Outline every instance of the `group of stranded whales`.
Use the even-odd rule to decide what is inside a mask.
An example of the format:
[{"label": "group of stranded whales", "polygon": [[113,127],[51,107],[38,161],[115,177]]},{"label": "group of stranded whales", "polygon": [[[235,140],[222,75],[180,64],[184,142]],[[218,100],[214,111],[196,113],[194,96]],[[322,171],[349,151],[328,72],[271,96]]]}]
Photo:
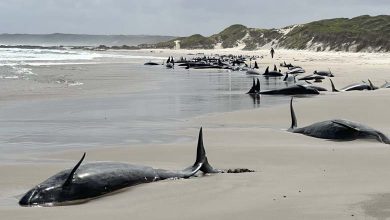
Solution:
[{"label": "group of stranded whales", "polygon": [[182,178],[189,178],[194,176],[200,171],[204,173],[232,173],[253,172],[255,171],[243,168],[223,170],[215,169],[209,164],[204,147],[203,142],[202,128],[200,128],[197,147],[196,158],[195,163],[191,166],[182,170],[172,171],[174,170],[156,169],[148,166],[114,162],[98,162],[81,165],[85,157],[85,152],[77,164],[71,169],[64,170],[52,176],[43,182],[39,184],[27,192],[19,201],[20,206],[50,206],[79,204],[125,188],[145,183],[154,182],[167,179]]},{"label": "group of stranded whales", "polygon": [[[260,57],[258,56],[253,56],[241,55],[237,56],[233,55],[215,55],[217,56],[205,57],[207,56],[196,57],[189,59],[182,57],[177,60],[170,56],[166,62],[165,66],[169,69],[173,69],[176,63],[180,67],[187,69],[224,69],[234,71],[240,71],[255,70],[259,68],[256,60],[252,69],[252,61]],[[146,65],[151,65],[149,66],[159,65],[158,63],[149,61],[143,64]],[[250,66],[245,62],[250,61]],[[253,71],[254,74],[257,74],[256,71]]]},{"label": "group of stranded whales", "polygon": [[[331,84],[332,92],[360,91],[363,90],[375,90],[381,88],[390,88],[390,83],[386,81],[386,83],[380,87],[374,86],[372,82],[368,78],[368,82],[363,81],[358,83],[354,83],[345,87],[341,89],[336,89],[335,85],[330,77],[334,77],[334,74],[330,71],[314,71],[313,74],[302,77],[297,80],[303,81],[307,84],[301,83],[297,83],[296,78],[297,74],[291,74],[286,72],[283,81],[287,83],[291,79],[290,75],[292,75],[294,84],[283,88],[271,90],[263,91],[260,90],[260,82],[258,78],[256,84],[253,78],[253,84],[247,94],[255,94],[278,95],[301,95],[305,94],[310,95],[317,95],[324,91],[328,91],[327,89],[320,86],[314,85],[311,81],[316,82],[320,82],[328,76]],[[279,77],[283,75],[280,70],[278,71],[269,71],[269,68],[267,67],[263,75],[266,81],[268,77]]]},{"label": "group of stranded whales", "polygon": [[317,95],[321,93],[310,84],[306,85],[302,85],[298,84],[279,89],[271,90],[261,91],[260,85],[260,81],[258,78],[256,84],[254,78],[252,88],[246,93],[249,94],[255,94],[274,95],[287,95],[308,94]]},{"label": "group of stranded whales", "polygon": [[[309,136],[326,139],[339,140],[352,140],[364,138],[373,138],[385,144],[390,144],[390,140],[386,135],[379,131],[359,123],[342,119],[336,119],[319,122],[313,124],[302,128],[297,128],[297,121],[293,107],[293,98],[291,98],[290,105],[292,123],[288,131],[295,133],[300,133]],[[253,79],[253,83],[251,89],[246,93],[252,95],[256,94],[273,95],[300,95],[305,94],[312,95],[316,95],[320,94],[320,91],[327,91],[327,89],[314,85],[307,80],[314,80],[314,82],[320,82],[327,77],[334,77],[334,74],[330,71],[314,71],[313,74],[297,79],[305,82],[308,84],[296,84],[295,78],[294,74],[294,85],[291,85],[284,88],[264,91],[261,91],[259,77],[257,80]],[[373,90],[380,89],[374,85],[369,79],[368,82],[354,83],[339,90],[335,88],[333,81],[329,78],[333,92],[350,91]],[[280,64],[281,67],[294,68],[293,64],[286,64],[285,62]],[[390,88],[390,83],[387,82],[379,88]],[[283,81],[287,81],[290,75],[287,71]],[[266,72],[269,72],[267,67]]]},{"label": "group of stranded whales", "polygon": [[[200,128],[196,153],[196,158],[194,164],[182,170],[174,170],[156,169],[149,166],[115,162],[98,162],[83,164],[82,163],[87,153],[85,153],[76,165],[71,169],[64,170],[50,177],[27,192],[22,197],[19,201],[19,205],[24,206],[52,206],[78,204],[86,202],[117,191],[122,189],[141,184],[154,182],[162,180],[180,178],[189,178],[194,176],[200,171],[205,174],[212,173],[230,173],[253,172],[253,170],[242,168],[225,170],[215,169],[209,164],[204,147],[203,140],[202,128]],[[294,133],[298,133],[317,138],[336,140],[353,140],[363,138],[372,138],[382,143],[390,144],[390,140],[386,135],[379,131],[359,123],[342,119],[336,119],[323,121],[299,128],[297,126],[297,121],[293,106],[293,98],[290,99],[291,126],[288,131]],[[260,79],[253,79],[253,84],[248,94],[281,95],[313,94],[318,95],[320,91],[327,91],[324,88],[312,85],[309,81],[306,85],[297,84],[276,90],[260,91]],[[372,90],[377,89],[369,79],[369,83],[357,83],[339,90],[336,89],[331,79],[332,91]],[[311,80],[322,79],[325,77],[334,77],[330,71],[315,71],[312,77],[301,78],[301,80]],[[294,75],[302,71],[300,66],[296,68],[291,64],[286,64],[284,61],[283,67],[287,67],[291,70],[297,69],[296,73],[287,73],[284,80],[288,79],[288,74]],[[274,67],[274,71],[265,70],[264,76],[282,76],[283,74]],[[167,63],[173,66],[175,62],[172,56]],[[390,83],[386,82],[381,88],[390,88]],[[158,63],[149,62],[144,65],[159,65]]]}]

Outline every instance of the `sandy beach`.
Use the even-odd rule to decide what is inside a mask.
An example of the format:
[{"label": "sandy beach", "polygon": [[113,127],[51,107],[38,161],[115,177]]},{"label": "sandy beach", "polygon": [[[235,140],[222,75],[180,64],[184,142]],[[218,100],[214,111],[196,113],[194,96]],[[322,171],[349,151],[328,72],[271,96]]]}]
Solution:
[{"label": "sandy beach", "polygon": [[[158,144],[130,144],[119,146],[108,145],[101,148],[75,148],[58,152],[31,152],[27,155],[41,162],[11,162],[0,164],[0,219],[84,219],[215,219],[390,219],[390,170],[390,147],[374,140],[361,140],[340,142],[318,139],[286,131],[291,122],[288,101],[277,105],[253,109],[209,114],[193,117],[182,121],[188,129],[177,129],[172,133],[191,138],[182,142]],[[200,126],[204,129],[204,141],[209,161],[214,167],[222,169],[235,168],[248,168],[257,171],[253,173],[229,174],[216,174],[185,179],[169,180],[136,186],[80,205],[45,208],[34,207],[30,208],[18,206],[18,200],[23,193],[59,171],[72,167],[86,150],[87,154],[85,162],[100,161],[116,161],[149,165],[157,168],[182,169],[192,164],[195,158],[197,133]],[[190,51],[180,50],[143,50],[136,53],[163,56],[170,54],[177,57],[190,53],[264,55],[259,61],[261,69],[284,61],[304,67],[307,74],[316,70],[331,70],[335,75],[333,80],[338,88],[369,78],[377,87],[390,79],[390,53],[355,53],[276,50],[276,57],[271,60],[268,50],[255,51],[226,50]],[[373,91],[364,91],[333,93],[327,92],[312,98],[295,98],[294,104],[299,126],[305,126],[318,121],[337,118],[347,119],[368,125],[390,136],[390,119],[388,111],[390,100],[390,89],[381,89]],[[0,95],[2,104],[6,106],[12,96],[12,102],[30,99],[54,99],[58,100],[77,97],[103,96],[141,91],[153,83],[138,84],[136,79],[127,79],[125,72],[117,73],[117,78],[99,83],[99,75],[79,70],[82,74],[74,74],[71,78],[76,81],[81,81],[86,84],[74,90],[59,84],[55,90],[36,82],[21,82]],[[330,89],[329,81],[325,80],[318,85]]]}]

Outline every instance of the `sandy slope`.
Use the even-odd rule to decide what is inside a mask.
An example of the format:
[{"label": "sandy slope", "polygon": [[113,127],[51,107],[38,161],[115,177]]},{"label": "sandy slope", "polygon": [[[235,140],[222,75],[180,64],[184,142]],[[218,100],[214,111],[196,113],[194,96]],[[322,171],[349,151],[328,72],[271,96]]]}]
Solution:
[{"label": "sandy slope", "polygon": [[[288,103],[276,107],[208,115],[195,118],[187,122],[195,127],[203,125],[205,145],[210,163],[218,168],[229,168],[244,167],[256,170],[256,173],[232,174],[220,174],[184,180],[169,180],[137,186],[119,193],[80,205],[50,208],[23,208],[17,206],[17,199],[13,196],[20,194],[61,169],[71,167],[81,155],[81,150],[54,154],[37,155],[42,158],[63,159],[56,163],[1,165],[0,196],[0,219],[108,219],[280,219],[383,219],[390,218],[388,208],[390,204],[390,146],[369,140],[338,142],[317,139],[287,132],[290,121]],[[390,104],[390,90],[378,90],[370,92],[329,93],[313,98],[297,98],[294,103],[299,125],[303,126],[321,120],[335,118],[343,118],[361,122],[378,129],[390,135],[390,118],[388,114]],[[266,57],[261,64],[273,64],[284,60],[302,65],[309,71],[330,66],[337,76],[333,80],[340,86],[370,77],[375,84],[390,78],[389,54],[350,54],[277,51],[277,55],[283,57],[274,61]],[[191,164],[195,156],[197,129],[190,129],[176,133],[194,136],[192,142],[180,145],[134,146],[123,148],[115,147],[89,151],[85,161],[111,160],[150,165],[161,168],[181,169]],[[322,84],[328,87],[328,81]]]}]

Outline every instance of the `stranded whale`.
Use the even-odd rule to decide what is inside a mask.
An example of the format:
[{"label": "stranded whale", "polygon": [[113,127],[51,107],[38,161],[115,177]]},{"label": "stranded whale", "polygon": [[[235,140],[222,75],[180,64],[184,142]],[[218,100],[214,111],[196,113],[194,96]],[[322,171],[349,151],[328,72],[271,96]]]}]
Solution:
[{"label": "stranded whale", "polygon": [[[195,163],[191,166],[183,170],[175,171],[159,169],[155,169],[151,167],[140,165],[134,165],[125,163],[107,162],[98,162],[81,165],[85,155],[80,160],[73,169],[67,169],[56,174],[38,185],[29,191],[20,199],[19,204],[22,206],[48,206],[72,204],[85,202],[114,191],[139,184],[152,182],[172,178],[188,178],[194,175],[199,171],[206,173],[218,173],[223,171],[214,169],[208,162],[203,144],[202,133],[201,127],[199,134],[196,159]],[[237,169],[233,171],[229,170],[226,172],[251,172],[250,170],[244,169]]]},{"label": "stranded whale", "polygon": [[316,70],[312,73],[314,74],[322,76],[333,77],[334,77],[334,76],[330,70],[328,71],[318,71]]},{"label": "stranded whale", "polygon": [[332,92],[347,91],[354,91],[371,90],[375,90],[378,88],[374,86],[370,80],[369,81],[368,79],[369,83],[364,83],[366,82],[352,84],[341,89],[340,90],[336,89],[334,84],[332,80],[330,79],[329,79],[331,83],[332,88]]},{"label": "stranded whale", "polygon": [[292,122],[291,126],[288,131],[295,133],[300,133],[305,135],[314,137],[318,138],[340,140],[352,140],[364,138],[373,138],[381,142],[386,144],[390,144],[390,139],[385,135],[381,132],[362,124],[346,120],[340,119],[329,120],[318,122],[308,126],[300,128],[297,128],[297,121],[293,107],[292,103],[294,98],[291,98],[290,105],[290,110],[291,114]]}]

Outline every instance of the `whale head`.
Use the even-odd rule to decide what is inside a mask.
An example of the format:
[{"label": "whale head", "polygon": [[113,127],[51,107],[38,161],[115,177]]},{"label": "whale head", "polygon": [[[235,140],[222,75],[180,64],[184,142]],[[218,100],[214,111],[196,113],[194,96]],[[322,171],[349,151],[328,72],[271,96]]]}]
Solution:
[{"label": "whale head", "polygon": [[19,205],[24,206],[50,206],[63,200],[62,198],[64,197],[64,193],[63,189],[61,185],[57,186],[42,185],[38,185],[32,189],[27,192],[19,201]]},{"label": "whale head", "polygon": [[24,206],[50,206],[69,201],[74,201],[80,199],[80,187],[73,187],[75,186],[72,182],[74,178],[74,174],[82,162],[85,157],[85,152],[81,159],[72,170],[68,169],[58,173],[30,190],[19,200],[19,205]]}]

